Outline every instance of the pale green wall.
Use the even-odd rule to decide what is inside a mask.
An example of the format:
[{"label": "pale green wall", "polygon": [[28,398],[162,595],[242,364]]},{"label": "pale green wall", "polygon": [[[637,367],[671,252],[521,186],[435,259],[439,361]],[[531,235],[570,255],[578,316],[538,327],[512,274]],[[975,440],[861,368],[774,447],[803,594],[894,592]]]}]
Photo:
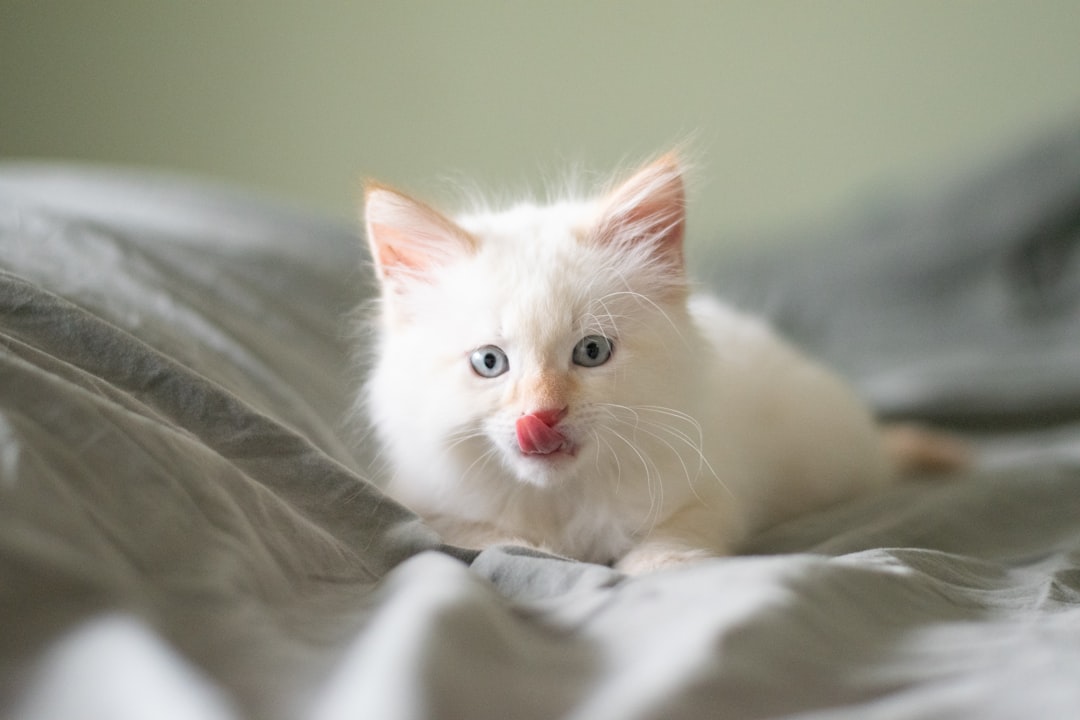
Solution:
[{"label": "pale green wall", "polygon": [[0,1],[0,156],[103,160],[192,171],[253,185],[341,215],[351,213],[358,176],[369,175],[426,192],[453,172],[476,178],[487,187],[535,185],[569,159],[603,170],[694,134],[700,158],[693,224],[713,237],[820,215],[877,182],[922,175],[1007,148],[1030,134],[1080,115],[1080,1],[694,2],[549,2],[198,2],[154,0]]}]

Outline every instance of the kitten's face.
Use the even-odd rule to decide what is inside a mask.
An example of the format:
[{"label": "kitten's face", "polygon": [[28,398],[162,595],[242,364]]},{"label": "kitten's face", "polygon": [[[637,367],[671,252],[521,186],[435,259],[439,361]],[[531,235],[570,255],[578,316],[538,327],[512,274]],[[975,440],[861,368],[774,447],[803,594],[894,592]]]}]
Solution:
[{"label": "kitten's face", "polygon": [[644,170],[602,201],[541,207],[522,206],[503,213],[476,215],[451,221],[398,194],[368,196],[368,231],[384,285],[382,351],[370,391],[372,418],[400,456],[408,451],[408,442],[439,448],[456,462],[463,478],[502,467],[519,481],[544,487],[579,475],[583,467],[614,462],[631,444],[641,407],[661,405],[679,349],[679,328],[686,326],[685,291],[681,265],[682,189],[677,167],[669,159]]}]

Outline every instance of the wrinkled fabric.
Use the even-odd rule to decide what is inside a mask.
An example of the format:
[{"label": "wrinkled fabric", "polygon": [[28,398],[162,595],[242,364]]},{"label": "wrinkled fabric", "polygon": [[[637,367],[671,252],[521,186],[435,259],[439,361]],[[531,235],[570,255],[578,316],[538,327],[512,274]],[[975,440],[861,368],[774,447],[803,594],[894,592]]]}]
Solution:
[{"label": "wrinkled fabric", "polygon": [[348,418],[365,357],[364,336],[353,331],[353,309],[370,296],[360,243],[353,230],[217,186],[158,175],[67,166],[0,166],[0,703],[8,717],[210,718],[568,718],[576,720],[702,718],[1071,718],[1080,715],[1080,276],[1080,133],[1071,130],[928,193],[894,197],[873,213],[816,229],[800,242],[700,261],[702,282],[773,318],[788,335],[840,369],[888,416],[937,420],[965,432],[979,450],[980,464],[952,481],[923,479],[771,529],[753,540],[749,554],[629,579],[609,569],[507,546],[474,553],[449,546],[371,483],[379,461],[371,442]]}]

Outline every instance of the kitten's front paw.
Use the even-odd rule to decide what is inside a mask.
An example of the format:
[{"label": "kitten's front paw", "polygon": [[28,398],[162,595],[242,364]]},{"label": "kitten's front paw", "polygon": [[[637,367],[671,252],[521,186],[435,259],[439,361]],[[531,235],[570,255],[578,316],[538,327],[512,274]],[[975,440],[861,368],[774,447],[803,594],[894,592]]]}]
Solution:
[{"label": "kitten's front paw", "polygon": [[426,518],[429,525],[439,533],[445,542],[456,546],[481,550],[488,547],[499,545],[509,545],[523,547],[549,554],[556,554],[554,550],[545,543],[537,542],[519,535],[507,532],[493,525],[485,523],[463,521],[449,516],[429,515]]},{"label": "kitten's front paw", "polygon": [[629,575],[639,575],[662,569],[698,562],[723,555],[710,550],[659,544],[649,544],[636,547],[615,564],[615,569]]}]

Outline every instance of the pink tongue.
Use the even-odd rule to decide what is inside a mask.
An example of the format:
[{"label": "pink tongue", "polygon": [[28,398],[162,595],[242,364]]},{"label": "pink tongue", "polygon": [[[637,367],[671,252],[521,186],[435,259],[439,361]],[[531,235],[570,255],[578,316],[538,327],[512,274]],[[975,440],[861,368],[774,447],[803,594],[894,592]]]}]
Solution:
[{"label": "pink tongue", "polygon": [[521,451],[526,454],[538,454],[545,455],[553,453],[564,444],[565,438],[561,433],[549,426],[541,419],[535,415],[531,414],[520,417],[516,423],[516,434]]}]

